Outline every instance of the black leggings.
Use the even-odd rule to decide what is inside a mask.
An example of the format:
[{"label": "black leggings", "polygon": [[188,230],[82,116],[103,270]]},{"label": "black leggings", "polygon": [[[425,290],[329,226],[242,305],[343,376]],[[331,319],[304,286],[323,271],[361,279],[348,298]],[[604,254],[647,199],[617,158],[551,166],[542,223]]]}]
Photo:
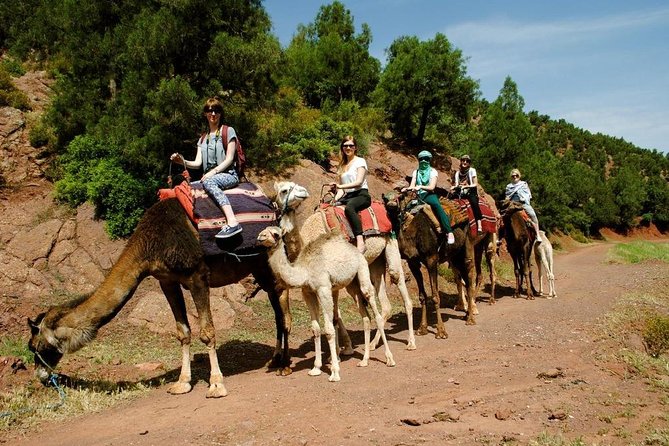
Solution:
[{"label": "black leggings", "polygon": [[473,211],[476,220],[482,220],[482,214],[479,205],[479,198],[477,192],[477,188],[472,187],[468,189],[467,197],[469,201]]},{"label": "black leggings", "polygon": [[362,234],[362,224],[358,212],[370,206],[371,206],[371,197],[367,189],[361,189],[356,191],[347,193],[337,201],[340,203],[345,205],[345,214],[351,226],[354,235],[357,236]]}]

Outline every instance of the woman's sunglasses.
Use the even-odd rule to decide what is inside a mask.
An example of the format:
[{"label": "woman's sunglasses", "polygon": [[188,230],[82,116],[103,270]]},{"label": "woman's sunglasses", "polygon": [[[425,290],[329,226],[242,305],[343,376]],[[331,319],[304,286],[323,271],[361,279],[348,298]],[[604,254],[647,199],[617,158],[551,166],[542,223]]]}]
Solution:
[{"label": "woman's sunglasses", "polygon": [[346,144],[341,145],[344,147],[355,147],[355,144],[348,143]]},{"label": "woman's sunglasses", "polygon": [[205,113],[215,113],[220,114],[221,112],[221,110],[216,108],[206,108],[205,111]]},{"label": "woman's sunglasses", "polygon": [[514,174],[510,176],[513,178],[518,178],[519,176],[520,175]]}]

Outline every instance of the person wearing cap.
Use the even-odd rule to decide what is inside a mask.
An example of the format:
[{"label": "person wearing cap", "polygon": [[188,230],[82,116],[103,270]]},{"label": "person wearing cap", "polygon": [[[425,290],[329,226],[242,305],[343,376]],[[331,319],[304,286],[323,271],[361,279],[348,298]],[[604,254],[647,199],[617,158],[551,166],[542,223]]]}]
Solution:
[{"label": "person wearing cap", "polygon": [[477,172],[475,168],[471,167],[471,157],[467,154],[460,156],[460,166],[459,170],[455,172],[454,179],[454,185],[451,189],[461,188],[461,196],[465,196],[469,200],[477,225],[477,230],[480,234],[482,231],[482,227],[481,223],[482,219],[482,214],[479,205]]},{"label": "person wearing cap", "polygon": [[402,189],[402,192],[409,190],[415,191],[420,199],[424,202],[430,205],[433,212],[437,217],[440,223],[443,232],[447,234],[447,243],[452,245],[455,241],[453,231],[450,225],[449,219],[440,203],[437,195],[434,191],[437,183],[438,171],[430,166],[432,155],[428,150],[423,150],[418,155],[419,164],[417,169],[413,171],[410,186]]},{"label": "person wearing cap", "polygon": [[540,236],[538,218],[533,208],[530,203],[532,196],[529,186],[526,182],[521,180],[521,174],[519,169],[515,168],[510,172],[511,179],[511,183],[508,183],[505,190],[505,196],[507,200],[520,202],[533,223],[536,232],[537,242],[541,244],[542,240]]}]

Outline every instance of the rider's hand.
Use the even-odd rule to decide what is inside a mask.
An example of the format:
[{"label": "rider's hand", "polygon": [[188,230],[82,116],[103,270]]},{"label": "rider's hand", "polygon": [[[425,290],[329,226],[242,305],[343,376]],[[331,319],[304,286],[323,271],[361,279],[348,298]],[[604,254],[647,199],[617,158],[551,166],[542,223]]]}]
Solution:
[{"label": "rider's hand", "polygon": [[330,192],[334,192],[333,193],[337,191],[337,183],[333,182],[329,183]]},{"label": "rider's hand", "polygon": [[178,153],[174,153],[170,156],[170,160],[178,164],[183,164],[183,157]]}]

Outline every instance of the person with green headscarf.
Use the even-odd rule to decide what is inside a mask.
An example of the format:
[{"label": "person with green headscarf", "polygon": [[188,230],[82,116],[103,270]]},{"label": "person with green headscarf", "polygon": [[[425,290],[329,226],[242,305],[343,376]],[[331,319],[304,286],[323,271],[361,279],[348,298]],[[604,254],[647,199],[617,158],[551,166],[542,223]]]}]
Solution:
[{"label": "person with green headscarf", "polygon": [[430,205],[433,212],[437,217],[440,223],[443,232],[447,234],[447,243],[452,245],[455,241],[453,231],[448,217],[440,203],[437,195],[434,191],[437,183],[438,171],[431,166],[432,155],[428,150],[423,150],[418,155],[419,166],[412,174],[411,182],[409,188],[403,188],[402,192],[409,190],[415,190],[420,200]]}]

